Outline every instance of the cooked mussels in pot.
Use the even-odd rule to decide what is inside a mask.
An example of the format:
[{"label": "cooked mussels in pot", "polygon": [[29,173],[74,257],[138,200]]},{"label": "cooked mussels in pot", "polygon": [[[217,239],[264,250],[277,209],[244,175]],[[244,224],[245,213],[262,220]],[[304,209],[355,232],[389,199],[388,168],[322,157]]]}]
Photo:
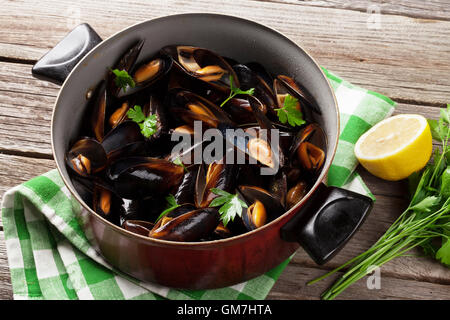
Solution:
[{"label": "cooked mussels in pot", "polygon": [[221,240],[263,227],[292,208],[303,199],[319,176],[326,158],[326,135],[313,118],[321,113],[312,97],[293,77],[268,70],[258,62],[243,63],[207,49],[185,45],[174,45],[161,48],[157,54],[146,56],[142,40],[132,45],[105,74],[88,103],[84,121],[78,136],[68,148],[65,161],[77,190],[93,211],[110,222],[130,232],[146,237],[168,241],[198,242]]}]

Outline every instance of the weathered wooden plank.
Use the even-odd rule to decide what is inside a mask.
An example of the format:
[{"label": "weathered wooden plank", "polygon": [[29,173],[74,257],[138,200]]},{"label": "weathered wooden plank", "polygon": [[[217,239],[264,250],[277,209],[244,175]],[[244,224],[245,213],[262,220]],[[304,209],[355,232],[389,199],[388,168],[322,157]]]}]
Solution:
[{"label": "weathered wooden plank", "polygon": [[31,158],[27,157],[8,155],[0,153],[0,193],[1,197],[9,189],[38,175],[42,174],[52,169],[57,168],[53,160]]},{"label": "weathered wooden plank", "polygon": [[[29,65],[17,63],[0,62],[0,135],[4,138],[0,140],[0,150],[18,153],[31,153],[51,157],[50,125],[52,110],[59,87],[51,83],[34,79],[31,75]],[[427,117],[436,119],[440,116],[438,108],[419,105],[407,104],[399,103],[394,114],[409,113],[416,113]]]},{"label": "weathered wooden plank", "polygon": [[450,11],[448,1],[444,0],[429,0],[425,1],[421,0],[361,0],[356,1],[340,0],[258,0],[263,1],[294,4],[306,6],[312,6],[332,8],[351,10],[373,13],[381,12],[383,14],[392,14],[427,19],[433,19],[450,20]]},{"label": "weathered wooden plank", "polygon": [[[109,1],[106,7],[102,2],[82,1],[75,3],[66,0],[41,2],[33,1],[7,1],[0,15],[0,56],[33,60],[37,59],[60,40],[73,26],[75,21],[90,23],[102,37],[106,37],[123,28],[139,21],[169,14],[192,12],[210,12],[234,15],[257,21],[280,31],[309,51],[317,59],[320,64],[355,83],[402,101],[422,101],[428,104],[442,104],[450,100],[450,93],[447,87],[449,70],[450,53],[447,49],[450,41],[450,22],[446,21],[427,20],[391,15],[383,15],[381,21],[381,29],[368,29],[368,20],[370,15],[364,12],[281,3],[259,2],[256,6],[254,1],[244,0],[230,2],[203,0],[194,2],[185,0],[155,1],[126,3],[118,0]],[[32,47],[31,51],[22,46]],[[41,50],[37,55],[36,49]]]},{"label": "weathered wooden plank", "polygon": [[[425,282],[410,280],[403,280],[387,276],[381,270],[381,276],[380,289],[368,289],[366,277],[362,279],[351,286],[335,299],[362,300],[377,300],[392,299],[407,300],[411,299],[424,300],[428,299],[433,300],[446,299],[450,299],[450,291],[448,285],[434,284]],[[321,271],[315,268],[303,267],[289,264],[274,286],[266,299],[283,299],[290,300],[299,299],[314,300],[319,299],[320,295],[331,285],[336,277],[332,277],[316,284],[308,286],[306,284],[308,281],[322,275]]]}]

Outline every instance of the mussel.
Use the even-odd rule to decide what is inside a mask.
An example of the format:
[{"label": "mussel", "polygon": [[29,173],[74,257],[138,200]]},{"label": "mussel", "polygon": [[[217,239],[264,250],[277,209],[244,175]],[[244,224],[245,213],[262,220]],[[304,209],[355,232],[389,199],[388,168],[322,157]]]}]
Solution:
[{"label": "mussel", "polygon": [[79,140],[74,144],[66,155],[66,162],[69,168],[76,172],[78,175],[82,176],[87,177],[99,172],[105,168],[107,164],[107,155],[103,147],[100,143],[95,140],[91,138],[83,138]]},{"label": "mussel", "polygon": [[154,226],[154,224],[150,222],[146,221],[138,220],[125,220],[122,224],[122,228],[124,228],[124,229],[143,236],[148,236],[150,232],[150,231]]},{"label": "mussel", "polygon": [[214,208],[202,208],[194,210],[182,214],[170,219],[166,223],[158,225],[158,224],[150,231],[149,236],[158,239],[176,241],[196,241],[211,234],[216,229],[219,224],[219,212]]},{"label": "mussel", "polygon": [[242,219],[248,230],[253,230],[259,227],[281,215],[285,211],[281,202],[268,191],[260,187],[244,185],[238,187],[239,191],[249,205],[249,207],[243,215]]},{"label": "mussel", "polygon": [[285,75],[278,75],[276,79],[274,79],[273,84],[274,91],[277,99],[278,106],[280,109],[283,105],[284,99],[288,93],[298,99],[298,109],[301,111],[307,111],[312,110],[321,115],[320,109],[314,99],[307,90],[292,78]]},{"label": "mussel", "polygon": [[130,199],[143,199],[147,197],[152,197],[159,195],[163,195],[176,188],[181,182],[183,177],[184,171],[182,167],[163,159],[147,157],[128,157],[116,161],[111,164],[108,170],[108,175],[114,185],[116,193],[123,198]]},{"label": "mussel", "polygon": [[115,82],[116,77],[112,70],[127,71],[125,72],[130,73],[140,53],[145,41],[141,40],[131,46],[126,52],[120,59],[118,63],[111,69],[108,71],[107,80],[107,88],[109,93],[117,97],[121,91],[124,91],[121,87],[117,85],[116,80]]},{"label": "mussel", "polygon": [[206,128],[217,128],[221,124],[231,127],[235,126],[235,124],[221,108],[204,98],[192,92],[185,90],[180,90],[176,89],[169,92],[166,99],[166,105],[168,106],[171,113],[176,119],[194,128],[194,121],[201,121]]},{"label": "mussel", "polygon": [[326,135],[318,124],[313,123],[306,126],[301,130],[299,132],[293,142],[290,152],[291,161],[297,162],[305,169],[310,172],[316,172],[322,168],[325,159]]},{"label": "mussel", "polygon": [[270,85],[265,82],[263,78],[246,66],[241,64],[233,65],[233,69],[239,79],[241,84],[240,89],[244,90],[248,90],[254,87],[254,97],[258,99],[267,109],[267,113],[271,115],[272,117],[276,117],[276,112],[275,110],[277,107],[275,96]]},{"label": "mussel", "polygon": [[203,48],[188,46],[168,46],[161,49],[161,52],[170,56],[177,65],[189,75],[196,78],[209,83],[222,90],[229,91],[229,80],[230,76],[233,77],[234,86],[239,87],[239,80],[233,69],[222,57],[211,51]]},{"label": "mussel", "polygon": [[236,180],[237,166],[233,164],[226,164],[223,158],[222,160],[214,162],[208,165],[206,172],[205,171],[205,166],[201,165],[198,171],[195,188],[195,203],[198,208],[207,207],[217,195],[211,189],[215,188],[230,192],[234,187],[234,183]]}]

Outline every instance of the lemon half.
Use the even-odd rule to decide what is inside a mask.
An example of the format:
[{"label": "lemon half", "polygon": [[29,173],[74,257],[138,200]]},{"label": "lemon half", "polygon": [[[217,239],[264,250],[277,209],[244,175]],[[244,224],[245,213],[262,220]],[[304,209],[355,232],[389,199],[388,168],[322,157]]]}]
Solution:
[{"label": "lemon half", "polygon": [[385,119],[377,124],[360,137],[355,146],[355,154],[361,165],[374,175],[385,180],[396,181],[406,178],[411,174],[422,169],[430,159],[432,151],[432,140],[431,131],[426,119],[422,115],[408,114],[403,114]]}]

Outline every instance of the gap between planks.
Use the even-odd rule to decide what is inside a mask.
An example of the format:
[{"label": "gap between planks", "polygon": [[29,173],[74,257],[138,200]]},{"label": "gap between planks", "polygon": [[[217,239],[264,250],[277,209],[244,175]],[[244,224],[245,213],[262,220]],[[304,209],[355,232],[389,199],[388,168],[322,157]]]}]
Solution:
[{"label": "gap between planks", "polygon": [[[230,2],[206,0],[194,1],[181,0],[137,2],[124,4],[118,0],[110,0],[106,12],[102,2],[80,1],[76,6],[70,1],[48,1],[35,6],[23,1],[8,1],[3,15],[15,18],[0,20],[0,29],[7,30],[0,35],[0,55],[16,59],[33,60],[37,59],[66,35],[71,27],[67,19],[67,11],[71,8],[80,9],[80,19],[91,24],[104,38],[132,23],[170,14],[193,12],[207,12],[234,15],[256,21],[280,31],[310,52],[320,64],[354,83],[389,96],[395,100],[404,101],[419,101],[424,104],[442,105],[450,100],[450,93],[447,89],[448,80],[446,76],[450,71],[448,46],[450,42],[450,22],[446,21],[416,19],[393,15],[382,15],[382,28],[378,30],[367,29],[368,14],[364,12],[286,3],[260,2],[241,0]],[[113,18],[118,16],[122,19]]]},{"label": "gap between planks", "polygon": [[327,8],[332,8],[346,10],[350,10],[367,13],[375,14],[379,13],[385,15],[396,15],[414,18],[434,20],[450,21],[450,14],[449,5],[447,0],[430,0],[426,1],[422,0],[353,0],[252,0],[258,2],[268,2],[284,4],[292,4],[302,6],[309,6]]}]

